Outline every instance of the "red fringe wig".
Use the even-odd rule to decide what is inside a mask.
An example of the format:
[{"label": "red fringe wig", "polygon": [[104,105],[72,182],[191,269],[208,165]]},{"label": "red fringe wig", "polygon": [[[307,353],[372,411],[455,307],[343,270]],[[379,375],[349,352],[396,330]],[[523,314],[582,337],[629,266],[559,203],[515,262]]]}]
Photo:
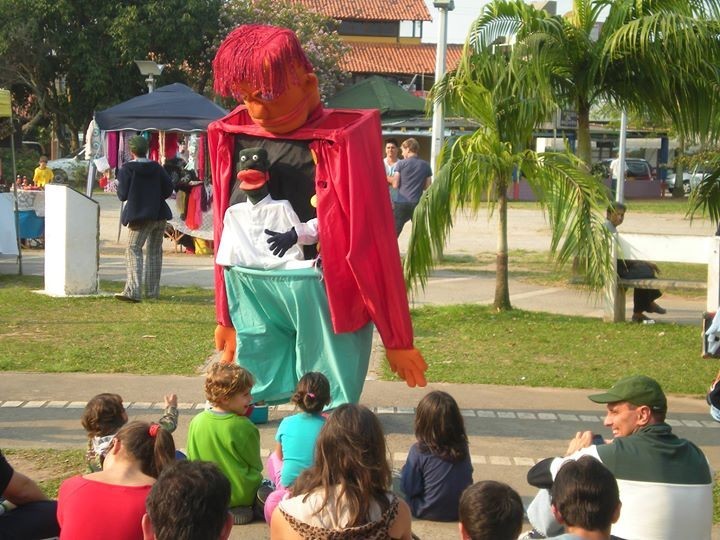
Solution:
[{"label": "red fringe wig", "polygon": [[245,84],[260,91],[266,99],[271,99],[283,93],[290,84],[298,82],[297,80],[288,81],[288,73],[292,79],[298,79],[295,70],[289,69],[295,62],[308,73],[313,73],[313,67],[307,58],[296,35],[290,29],[266,25],[243,25],[232,31],[221,44],[213,61],[214,81],[214,90],[222,96],[232,95],[237,101],[242,101],[242,93],[238,85]]}]

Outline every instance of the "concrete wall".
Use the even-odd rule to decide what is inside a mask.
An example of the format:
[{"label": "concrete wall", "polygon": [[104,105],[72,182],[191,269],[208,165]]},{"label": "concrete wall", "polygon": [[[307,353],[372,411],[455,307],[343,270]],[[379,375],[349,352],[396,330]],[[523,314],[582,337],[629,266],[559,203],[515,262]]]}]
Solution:
[{"label": "concrete wall", "polygon": [[98,294],[99,244],[99,206],[97,202],[67,186],[48,184],[45,189],[45,293],[54,296]]}]

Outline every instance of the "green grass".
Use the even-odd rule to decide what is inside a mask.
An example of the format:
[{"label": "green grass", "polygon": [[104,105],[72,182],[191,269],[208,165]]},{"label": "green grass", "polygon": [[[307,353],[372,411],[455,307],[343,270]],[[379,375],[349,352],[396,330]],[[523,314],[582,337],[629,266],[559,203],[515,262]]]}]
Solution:
[{"label": "green grass", "polygon": [[[577,388],[606,388],[619,378],[635,373],[650,374],[661,382],[667,392],[702,396],[706,391],[707,381],[712,380],[717,370],[717,363],[700,358],[701,337],[699,327],[664,324],[649,325],[609,324],[596,319],[520,311],[496,313],[490,306],[459,305],[439,307],[424,307],[412,311],[416,345],[423,353],[429,365],[427,379],[434,382],[469,383]],[[386,368],[385,377],[392,376]]]},{"label": "green grass", "polygon": [[[714,363],[700,358],[700,328],[669,324],[645,325],[609,324],[596,319],[517,311],[496,314],[490,306],[464,305],[416,309],[412,312],[417,345],[430,365],[427,379],[445,382],[589,388],[607,386],[620,377],[635,372],[653,373],[670,393],[701,394],[716,369]],[[163,287],[161,300],[132,304],[118,302],[112,297],[86,298],[51,298],[31,291],[42,287],[41,277],[0,276],[0,371],[80,372],[154,374],[194,374],[213,350],[214,308],[213,291],[204,289]],[[542,263],[526,252],[524,261],[528,268]],[[120,283],[103,285],[104,290],[119,290]]]},{"label": "green grass", "polygon": [[[214,291],[197,288],[163,288],[161,300],[135,304],[119,302],[111,296],[76,298],[51,298],[32,291],[43,288],[42,277],[1,275],[0,281],[0,370],[15,370],[53,372],[193,374],[212,351],[212,337],[215,326]],[[103,283],[103,291],[120,292],[121,283]]]},{"label": "green grass", "polygon": [[[549,258],[549,252],[522,250],[510,250],[509,255],[509,269],[513,278],[548,286],[581,287],[572,283],[572,272],[570,265],[561,268]],[[438,265],[436,269],[449,270],[460,273],[495,276],[495,253],[480,253],[476,255],[446,255]],[[683,281],[707,282],[707,266],[703,264],[659,263],[660,273],[659,278]],[[677,289],[672,293],[693,298],[705,297],[705,291],[697,289]]]},{"label": "green grass", "polygon": [[84,458],[85,452],[81,450],[29,449],[3,449],[3,453],[8,459],[14,469],[33,479],[49,498],[56,498],[60,484],[69,477],[87,472]]}]

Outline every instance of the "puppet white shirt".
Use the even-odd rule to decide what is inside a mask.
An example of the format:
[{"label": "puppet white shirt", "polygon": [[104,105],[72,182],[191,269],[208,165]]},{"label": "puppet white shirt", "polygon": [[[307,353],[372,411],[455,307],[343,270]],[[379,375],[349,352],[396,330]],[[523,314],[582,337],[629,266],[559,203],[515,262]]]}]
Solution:
[{"label": "puppet white shirt", "polygon": [[[312,220],[306,224],[301,223],[289,202],[285,200],[274,201],[269,195],[254,205],[249,201],[230,206],[225,213],[223,229],[216,257],[216,264],[223,266],[239,266],[264,270],[275,269],[292,269],[312,267],[314,260],[304,260],[301,246],[317,242],[317,220]],[[283,257],[274,256],[267,242],[268,237],[264,229],[280,232],[285,232],[294,227],[298,235],[298,243],[290,248]]]}]

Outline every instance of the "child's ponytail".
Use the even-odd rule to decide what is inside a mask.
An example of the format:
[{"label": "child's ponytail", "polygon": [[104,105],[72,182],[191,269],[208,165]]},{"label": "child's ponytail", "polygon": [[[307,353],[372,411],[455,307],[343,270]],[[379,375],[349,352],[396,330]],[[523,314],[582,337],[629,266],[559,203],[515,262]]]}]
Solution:
[{"label": "child's ponytail", "polygon": [[296,390],[290,401],[295,404],[303,411],[312,414],[320,413],[326,405],[330,403],[331,399],[329,381],[322,373],[316,372],[308,372],[299,381],[296,387]]}]

